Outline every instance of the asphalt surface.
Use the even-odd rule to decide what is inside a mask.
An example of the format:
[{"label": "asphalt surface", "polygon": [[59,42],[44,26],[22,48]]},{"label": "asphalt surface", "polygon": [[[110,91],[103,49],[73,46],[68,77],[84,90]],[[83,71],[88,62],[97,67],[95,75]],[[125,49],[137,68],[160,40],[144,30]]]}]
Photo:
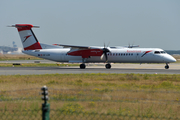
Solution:
[{"label": "asphalt surface", "polygon": [[[0,75],[17,75],[17,74],[21,75],[40,74],[56,74],[54,73],[63,74],[69,74],[74,73],[72,74],[87,73],[126,73],[145,74],[180,74],[180,64],[176,63],[175,63],[168,65],[171,67],[168,69],[164,69],[165,64],[141,64],[143,65],[137,64],[112,64],[112,68],[110,69],[105,69],[104,64],[88,64],[86,67],[86,69],[80,69],[79,66],[71,67],[58,67],[60,66],[54,67],[12,67],[0,67]],[[16,63],[18,63],[17,60]]]}]

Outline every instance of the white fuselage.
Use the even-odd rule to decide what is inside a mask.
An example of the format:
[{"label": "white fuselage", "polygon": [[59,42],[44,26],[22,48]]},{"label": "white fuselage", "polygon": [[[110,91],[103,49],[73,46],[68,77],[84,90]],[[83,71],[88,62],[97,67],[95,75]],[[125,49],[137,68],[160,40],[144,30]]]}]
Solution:
[{"label": "white fuselage", "polygon": [[[161,49],[157,48],[114,48],[108,47],[108,49],[112,52],[108,53],[107,52],[108,59],[108,63],[166,63],[175,62],[176,60],[170,55],[166,53]],[[47,49],[33,50],[29,50],[23,51],[23,53],[34,56],[50,60],[58,62],[63,62],[78,63],[82,63],[82,59],[86,63],[96,63],[105,62],[105,59],[101,59],[100,56],[91,56],[88,58],[83,59],[82,57],[80,56],[75,56],[67,55],[67,53],[71,50],[68,48],[56,48],[52,49]]]}]

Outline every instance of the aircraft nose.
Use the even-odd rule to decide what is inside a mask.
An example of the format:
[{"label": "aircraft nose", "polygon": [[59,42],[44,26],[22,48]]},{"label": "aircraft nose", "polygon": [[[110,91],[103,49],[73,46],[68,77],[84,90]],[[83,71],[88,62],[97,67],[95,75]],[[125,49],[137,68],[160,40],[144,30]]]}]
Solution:
[{"label": "aircraft nose", "polygon": [[176,62],[176,59],[174,58],[172,58],[172,62]]},{"label": "aircraft nose", "polygon": [[166,59],[167,59],[168,62],[176,62],[176,59],[173,57],[169,55]]}]

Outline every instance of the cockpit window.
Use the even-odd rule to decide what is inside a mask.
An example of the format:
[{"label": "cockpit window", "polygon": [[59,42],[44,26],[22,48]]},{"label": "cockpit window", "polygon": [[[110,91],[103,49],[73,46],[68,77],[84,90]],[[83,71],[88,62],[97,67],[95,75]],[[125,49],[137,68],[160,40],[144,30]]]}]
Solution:
[{"label": "cockpit window", "polygon": [[160,54],[160,51],[155,51],[154,54]]},{"label": "cockpit window", "polygon": [[164,54],[165,53],[167,52],[164,51],[159,51]]},{"label": "cockpit window", "polygon": [[112,49],[116,49],[116,47],[109,47]]},{"label": "cockpit window", "polygon": [[154,54],[165,54],[167,52],[163,51],[155,51]]}]

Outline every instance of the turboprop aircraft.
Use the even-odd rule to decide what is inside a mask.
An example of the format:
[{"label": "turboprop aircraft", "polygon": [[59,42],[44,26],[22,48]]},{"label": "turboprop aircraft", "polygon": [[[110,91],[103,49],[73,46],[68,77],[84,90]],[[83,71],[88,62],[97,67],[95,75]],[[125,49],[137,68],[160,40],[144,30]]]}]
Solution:
[{"label": "turboprop aircraft", "polygon": [[158,48],[134,48],[138,46],[136,46],[118,47],[120,46],[110,47],[105,47],[87,46],[66,45],[60,44],[56,44],[50,45],[39,43],[38,39],[36,37],[31,28],[38,28],[38,26],[34,26],[30,24],[16,24],[8,27],[16,27],[19,33],[24,49],[23,53],[41,58],[50,60],[58,62],[80,63],[80,67],[81,69],[85,69],[86,67],[85,63],[106,63],[105,67],[108,69],[112,68],[110,63],[165,63],[165,69],[166,69],[170,68],[168,64],[172,62],[176,62],[176,59],[174,58],[163,50]]}]

